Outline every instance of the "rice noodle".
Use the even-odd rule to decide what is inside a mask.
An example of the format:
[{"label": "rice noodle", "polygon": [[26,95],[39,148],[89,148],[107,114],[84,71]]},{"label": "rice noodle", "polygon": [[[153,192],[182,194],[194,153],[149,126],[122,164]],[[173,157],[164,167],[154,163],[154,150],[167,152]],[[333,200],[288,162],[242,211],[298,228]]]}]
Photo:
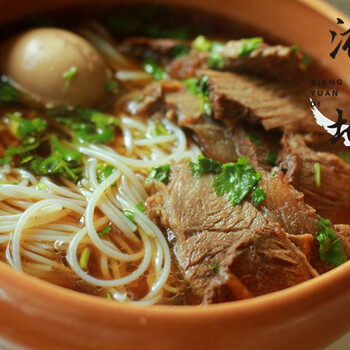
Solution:
[{"label": "rice noodle", "polygon": [[[189,146],[184,132],[177,126],[166,120],[161,120],[168,133],[167,135],[151,136],[149,131],[154,127],[154,121],[145,122],[138,118],[120,115],[120,128],[122,132],[120,139],[122,146],[94,144],[85,144],[78,147],[84,158],[83,179],[76,184],[64,178],[60,179],[61,185],[46,177],[36,177],[26,171],[12,168],[8,165],[0,167],[0,245],[9,264],[19,271],[24,271],[38,277],[50,280],[49,276],[60,271],[72,271],[78,279],[103,289],[115,300],[147,305],[156,303],[161,301],[165,293],[177,293],[178,289],[168,284],[171,267],[171,256],[168,244],[161,230],[143,213],[134,207],[139,203],[144,203],[148,196],[146,189],[145,178],[150,167],[167,163],[173,160],[194,159],[200,151],[195,146]],[[79,257],[84,247],[92,247],[100,273],[96,275],[93,271],[85,270],[80,266]],[[129,285],[137,283],[142,276],[147,276],[148,292],[139,300],[129,290]],[[98,170],[102,163],[116,168],[103,182],[99,181]],[[112,231],[102,236],[98,232],[112,223]],[[133,211],[133,222],[123,214],[124,210]],[[112,50],[111,47],[101,45],[102,50]],[[97,39],[86,32],[91,40]],[[60,274],[51,279],[59,279]],[[66,257],[66,263],[61,262]]]}]

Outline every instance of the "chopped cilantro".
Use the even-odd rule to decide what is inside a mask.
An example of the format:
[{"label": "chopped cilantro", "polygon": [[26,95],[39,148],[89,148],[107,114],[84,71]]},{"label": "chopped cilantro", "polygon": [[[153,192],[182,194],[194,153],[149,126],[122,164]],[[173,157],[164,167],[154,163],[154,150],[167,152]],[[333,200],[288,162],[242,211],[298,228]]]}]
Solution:
[{"label": "chopped cilantro", "polygon": [[113,172],[115,168],[113,166],[106,164],[99,164],[101,165],[97,166],[97,178],[99,182],[102,182],[108,178]]},{"label": "chopped cilantro", "polygon": [[267,161],[271,166],[275,166],[277,161],[277,155],[274,153],[270,151],[268,151],[267,154]]},{"label": "chopped cilantro", "polygon": [[238,53],[238,57],[240,58],[244,58],[248,56],[255,50],[256,50],[263,41],[263,38],[259,37],[252,37],[254,38],[242,39],[240,40],[241,46]]},{"label": "chopped cilantro", "polygon": [[143,213],[144,212],[146,211],[146,208],[143,202],[140,202],[136,204],[135,207],[136,209]]},{"label": "chopped cilantro", "polygon": [[316,162],[318,163],[314,163],[315,179],[315,185],[318,187],[322,186],[321,185],[321,167],[320,163]]},{"label": "chopped cilantro", "polygon": [[210,89],[209,91],[208,83],[209,77],[205,75],[200,79],[194,78],[190,78],[183,80],[183,83],[191,93],[197,96],[201,101],[201,112],[211,116],[212,112],[212,108],[209,97]]},{"label": "chopped cilantro", "polygon": [[207,40],[203,35],[199,35],[192,43],[192,47],[196,50],[202,52],[206,52],[210,50],[212,46],[212,45],[211,41]]},{"label": "chopped cilantro", "polygon": [[187,54],[189,52],[189,48],[182,44],[178,44],[171,48],[170,53],[170,57],[173,59],[180,57]]},{"label": "chopped cilantro", "polygon": [[348,152],[340,152],[338,155],[342,160],[348,164],[350,164],[350,153]]},{"label": "chopped cilantro", "polygon": [[233,205],[238,205],[247,195],[255,186],[261,177],[260,173],[256,172],[254,168],[248,164],[247,158],[239,158],[236,163],[227,163],[222,165],[222,171],[214,177],[213,185],[217,194],[221,196],[225,194],[229,197],[228,198]]},{"label": "chopped cilantro", "polygon": [[15,103],[20,101],[21,96],[20,92],[16,89],[7,81],[1,78],[0,83],[0,103]]},{"label": "chopped cilantro", "polygon": [[250,141],[259,146],[261,145],[261,141],[259,137],[256,134],[252,133],[246,132],[246,135]]},{"label": "chopped cilantro", "polygon": [[155,166],[150,169],[148,175],[148,179],[155,179],[166,184],[167,184],[169,180],[170,170],[170,164],[164,164],[166,165]]},{"label": "chopped cilantro", "polygon": [[40,190],[46,190],[47,188],[45,184],[41,182],[38,182],[36,186],[37,189]]},{"label": "chopped cilantro", "polygon": [[88,108],[77,108],[75,112],[76,116],[61,116],[63,115],[54,116],[57,121],[67,126],[74,131],[73,138],[80,143],[105,143],[111,141],[114,137],[114,132],[115,126],[119,124],[119,119],[111,115],[107,114]]},{"label": "chopped cilantro", "polygon": [[79,263],[80,267],[84,270],[86,270],[88,269],[88,265],[91,252],[91,250],[87,247],[85,247],[82,251],[80,255]]},{"label": "chopped cilantro", "polygon": [[146,59],[143,65],[143,69],[148,73],[152,75],[155,80],[162,80],[167,79],[167,75],[163,69],[152,59],[148,58],[149,59]]},{"label": "chopped cilantro", "polygon": [[151,129],[150,134],[152,136],[157,136],[168,135],[168,131],[165,127],[161,122],[157,122],[154,127],[154,128]]},{"label": "chopped cilantro", "polygon": [[301,60],[302,64],[307,68],[313,63],[313,59],[310,55],[304,54],[303,58]]},{"label": "chopped cilantro", "polygon": [[102,229],[98,231],[97,230],[97,234],[100,236],[103,236],[107,234],[112,230],[112,227],[113,226],[109,225],[107,226]]},{"label": "chopped cilantro", "polygon": [[210,264],[209,267],[211,270],[216,271],[220,269],[221,267],[221,265],[219,264]]},{"label": "chopped cilantro", "polygon": [[198,155],[198,163],[190,162],[189,163],[190,169],[191,167],[191,172],[196,178],[200,178],[203,174],[210,173],[218,173],[220,172],[222,167],[222,163],[206,157],[202,155]]},{"label": "chopped cilantro", "polygon": [[333,266],[338,266],[345,262],[347,259],[342,240],[339,238],[331,226],[331,222],[319,216],[316,222],[317,229],[316,238],[319,243],[319,249],[320,259],[325,262]]},{"label": "chopped cilantro", "polygon": [[78,71],[77,67],[75,66],[71,66],[67,71],[63,72],[62,76],[65,81],[65,85],[64,88],[67,91],[70,86],[72,82],[72,81],[76,75]]},{"label": "chopped cilantro", "polygon": [[5,115],[9,122],[9,128],[14,134],[20,138],[22,138],[30,134],[37,134],[42,132],[46,130],[46,121],[41,118],[27,119],[23,118],[21,113],[16,112],[14,113],[9,113]]},{"label": "chopped cilantro", "polygon": [[198,157],[198,163],[190,162],[189,165],[194,176],[198,178],[207,173],[214,173],[215,175],[212,184],[217,194],[221,196],[225,194],[227,195],[229,200],[233,205],[238,205],[252,190],[252,200],[256,206],[264,200],[266,195],[262,189],[256,187],[261,177],[261,173],[255,171],[254,167],[248,164],[247,157],[239,158],[236,163],[227,163],[223,164],[200,154]]},{"label": "chopped cilantro", "polygon": [[[25,164],[31,170],[38,175],[50,175],[54,174],[62,176],[72,180],[78,180],[81,174],[82,166],[82,157],[80,152],[62,145],[56,136],[51,136],[50,139],[51,151],[51,155],[46,158],[36,155],[32,155]],[[23,161],[20,163],[23,164]]]},{"label": "chopped cilantro", "polygon": [[108,292],[106,294],[106,299],[109,300],[113,300],[112,294]]},{"label": "chopped cilantro", "polygon": [[123,213],[131,222],[135,223],[135,214],[134,212],[130,210],[125,209],[124,208]]},{"label": "chopped cilantro", "polygon": [[258,205],[262,203],[264,200],[266,196],[266,194],[263,190],[262,188],[258,187],[252,191],[252,200],[254,204],[254,205]]},{"label": "chopped cilantro", "polygon": [[106,91],[111,94],[116,94],[118,91],[119,86],[117,81],[115,80],[109,80],[106,85],[105,88]]},{"label": "chopped cilantro", "polygon": [[296,45],[292,45],[291,44],[290,49],[293,55],[294,55],[298,54],[296,53],[300,51],[300,47]]}]

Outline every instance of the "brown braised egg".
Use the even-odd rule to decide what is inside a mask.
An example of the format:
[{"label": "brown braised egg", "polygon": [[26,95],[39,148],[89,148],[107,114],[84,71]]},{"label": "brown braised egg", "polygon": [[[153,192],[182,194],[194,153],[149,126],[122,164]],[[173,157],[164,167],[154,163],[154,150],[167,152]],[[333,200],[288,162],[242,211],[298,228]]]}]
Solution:
[{"label": "brown braised egg", "polygon": [[24,95],[32,101],[45,107],[72,106],[94,106],[105,97],[105,87],[112,74],[104,59],[94,47],[83,38],[69,31],[55,28],[40,28],[24,32],[7,41],[1,48],[0,56],[2,57],[1,70]]}]

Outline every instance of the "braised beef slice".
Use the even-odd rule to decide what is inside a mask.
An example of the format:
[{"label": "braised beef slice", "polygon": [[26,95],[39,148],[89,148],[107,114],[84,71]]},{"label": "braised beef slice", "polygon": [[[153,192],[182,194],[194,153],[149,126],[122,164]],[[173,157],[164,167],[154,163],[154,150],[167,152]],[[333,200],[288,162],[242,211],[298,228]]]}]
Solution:
[{"label": "braised beef slice", "polygon": [[170,76],[174,79],[186,79],[191,77],[195,77],[197,70],[202,69],[208,68],[207,63],[208,56],[207,53],[199,52],[192,49],[188,54],[181,57],[177,58],[172,61],[166,66],[166,70]]},{"label": "braised beef slice", "polygon": [[[220,264],[230,246],[244,237],[251,237],[254,230],[260,230],[267,225],[267,221],[262,214],[251,204],[247,201],[235,206],[230,203],[225,196],[219,196],[215,193],[212,183],[212,175],[206,175],[198,179],[193,176],[187,162],[171,165],[171,180],[168,186],[158,183],[156,184],[157,192],[148,199],[148,215],[167,232],[169,241],[174,244],[174,251],[180,266],[194,293],[202,297],[210,279],[213,275],[212,265]],[[280,229],[279,237],[283,237],[284,245],[295,252],[299,250],[289,241],[283,230]],[[305,267],[312,274],[317,274],[303,256]]]},{"label": "braised beef slice", "polygon": [[243,119],[252,123],[261,124],[267,130],[278,128],[285,130],[297,130],[302,119],[310,117],[310,113],[308,103],[308,99],[302,95],[298,86],[275,82],[253,76],[207,70],[198,71],[198,76],[203,76],[205,75],[209,77],[210,98],[214,112],[214,118],[220,120],[229,125]]},{"label": "braised beef slice", "polygon": [[339,225],[334,225],[333,228],[337,234],[342,240],[344,247],[346,255],[350,258],[350,225],[349,225],[337,224]]},{"label": "braised beef slice", "polygon": [[283,174],[284,173],[278,173],[274,174],[265,172],[261,172],[262,174],[260,185],[266,194],[265,200],[263,202],[260,207],[262,210],[270,218],[278,222],[287,233],[296,235],[309,233],[310,234],[315,235],[316,231],[316,222],[317,216],[315,210],[305,203],[303,194],[291,186]]},{"label": "braised beef slice", "polygon": [[307,67],[301,63],[302,56],[300,52],[296,52],[290,47],[279,45],[275,46],[271,46],[265,43],[261,43],[256,49],[243,57],[239,57],[244,41],[236,41],[232,40],[227,42],[223,49],[222,56],[225,60],[225,66],[224,70],[229,70],[256,74],[264,76],[270,79],[274,79],[286,81],[292,81],[300,77]]},{"label": "braised beef slice", "polygon": [[261,228],[251,230],[249,234],[239,237],[228,250],[226,258],[221,263],[218,273],[211,281],[205,292],[204,303],[208,304],[231,301],[262,295],[287,288],[306,281],[315,276],[307,267],[305,256],[288,240],[284,232],[279,225],[267,225]]},{"label": "braised beef slice", "polygon": [[[350,165],[347,164],[337,156],[333,154],[324,152],[317,152],[308,147],[304,137],[298,134],[286,134],[282,140],[283,149],[281,167],[286,174],[288,181],[298,190],[304,193],[305,202],[315,208],[319,215],[329,218],[341,207],[345,205],[349,200],[350,186]],[[315,164],[319,164],[320,168],[320,184],[316,183],[316,175]]]},{"label": "braised beef slice", "polygon": [[124,40],[118,47],[120,51],[127,54],[136,59],[143,60],[149,58],[155,59],[158,61],[167,61],[172,60],[175,46],[182,45],[188,48],[188,43],[180,40],[170,39],[157,38],[139,37],[132,37]]}]

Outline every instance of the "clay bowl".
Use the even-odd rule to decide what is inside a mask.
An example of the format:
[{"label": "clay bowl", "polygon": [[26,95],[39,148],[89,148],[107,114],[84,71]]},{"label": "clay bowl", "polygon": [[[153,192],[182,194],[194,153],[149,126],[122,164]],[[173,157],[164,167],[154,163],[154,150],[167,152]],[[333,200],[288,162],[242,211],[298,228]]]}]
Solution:
[{"label": "clay bowl", "polygon": [[[0,349],[85,349],[162,350],[195,349],[270,349],[321,349],[350,330],[350,261],[328,273],[313,280],[283,291],[249,300],[206,307],[162,306],[143,307],[116,303],[60,288],[16,272],[0,262]],[[333,60],[329,57],[330,47],[329,29],[340,30],[335,24],[337,16],[350,23],[344,14],[319,1],[281,0],[158,0],[158,2],[188,6],[226,15],[233,19],[238,19],[279,36],[300,46],[329,67],[334,77],[339,77],[350,82],[350,60],[345,53]],[[70,5],[96,3],[96,0],[62,0],[40,1],[0,0],[0,23],[42,10],[58,9]]]}]

